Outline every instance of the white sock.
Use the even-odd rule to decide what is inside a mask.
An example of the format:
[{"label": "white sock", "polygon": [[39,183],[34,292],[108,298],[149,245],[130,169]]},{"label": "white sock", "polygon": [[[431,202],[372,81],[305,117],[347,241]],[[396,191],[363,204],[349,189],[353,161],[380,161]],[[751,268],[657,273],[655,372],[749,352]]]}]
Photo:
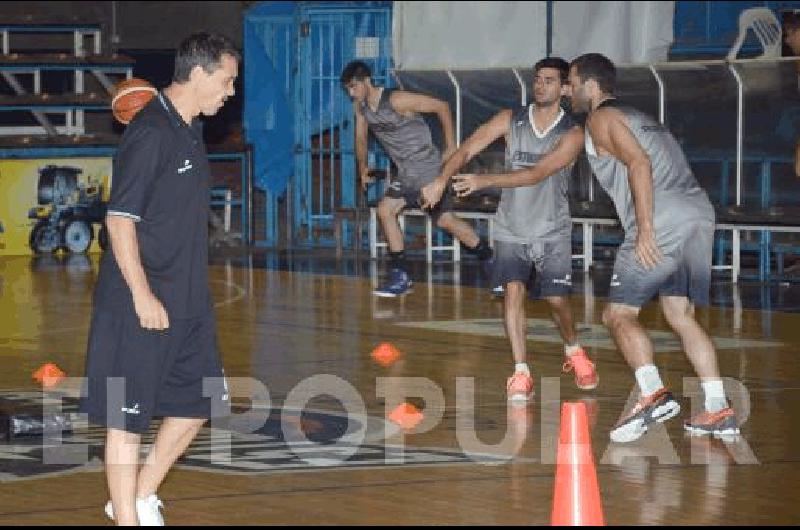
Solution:
[{"label": "white sock", "polygon": [[728,403],[725,395],[723,383],[721,379],[700,382],[703,390],[705,398],[705,410],[709,412],[717,412],[728,407]]},{"label": "white sock", "polygon": [[581,350],[581,345],[577,342],[571,345],[566,345],[565,343],[565,355],[567,356],[571,356]]},{"label": "white sock", "polygon": [[642,393],[643,397],[648,397],[664,387],[657,368],[655,365],[649,364],[641,367],[635,371],[635,377]]},{"label": "white sock", "polygon": [[521,372],[530,375],[530,371],[528,366],[526,362],[520,362],[515,364],[515,373]]}]

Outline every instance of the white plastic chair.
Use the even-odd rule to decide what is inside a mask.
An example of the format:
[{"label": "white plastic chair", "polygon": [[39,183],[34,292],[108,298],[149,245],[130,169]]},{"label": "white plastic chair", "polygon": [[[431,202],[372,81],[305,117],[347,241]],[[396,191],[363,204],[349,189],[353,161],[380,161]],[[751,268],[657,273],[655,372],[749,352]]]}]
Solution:
[{"label": "white plastic chair", "polygon": [[748,29],[752,29],[761,44],[763,52],[758,58],[765,58],[780,57],[782,46],[782,29],[780,23],[775,15],[769,8],[761,7],[745,9],[739,16],[739,33],[727,57],[728,61],[735,60],[747,36]]}]

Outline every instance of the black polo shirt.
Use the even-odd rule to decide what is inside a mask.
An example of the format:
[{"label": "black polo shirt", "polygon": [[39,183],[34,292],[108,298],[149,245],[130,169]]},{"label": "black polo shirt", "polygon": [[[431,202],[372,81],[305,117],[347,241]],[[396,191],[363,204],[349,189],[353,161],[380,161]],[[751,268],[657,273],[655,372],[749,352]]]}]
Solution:
[{"label": "black polo shirt", "polygon": [[[202,136],[201,122],[196,119],[188,126],[166,96],[161,93],[136,115],[125,131],[113,163],[112,188],[107,214],[126,217],[135,221],[141,261],[152,291],[164,305],[170,318],[192,318],[206,315],[212,310],[208,282],[208,233],[210,169]],[[97,308],[120,308],[133,311],[132,295],[123,277],[112,251],[107,251],[102,259],[94,303]]]}]

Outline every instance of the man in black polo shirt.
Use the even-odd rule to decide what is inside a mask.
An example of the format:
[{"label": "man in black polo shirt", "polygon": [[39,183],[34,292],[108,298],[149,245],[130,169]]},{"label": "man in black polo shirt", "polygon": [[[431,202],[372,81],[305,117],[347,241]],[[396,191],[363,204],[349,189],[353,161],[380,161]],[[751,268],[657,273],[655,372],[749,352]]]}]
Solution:
[{"label": "man in black polo shirt", "polygon": [[[87,362],[87,392],[81,408],[93,422],[107,427],[106,472],[112,501],[106,507],[106,514],[121,524],[164,525],[156,492],[173,463],[185,450],[213,411],[224,407],[229,400],[216,344],[215,322],[208,285],[207,261],[210,171],[198,116],[215,114],[234,92],[234,81],[238,73],[239,54],[227,38],[198,33],[185,40],[177,51],[173,82],[139,112],[125,132],[114,161],[113,187],[106,220],[112,251],[104,255],[95,292]],[[164,417],[153,447],[140,470],[138,458],[140,441],[154,416]]]}]

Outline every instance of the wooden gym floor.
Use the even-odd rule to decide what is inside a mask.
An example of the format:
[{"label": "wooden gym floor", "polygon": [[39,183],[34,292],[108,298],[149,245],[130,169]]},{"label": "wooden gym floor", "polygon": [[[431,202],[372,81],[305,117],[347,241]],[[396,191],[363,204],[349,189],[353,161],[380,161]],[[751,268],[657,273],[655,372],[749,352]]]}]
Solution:
[{"label": "wooden gym floor", "polygon": [[[740,439],[724,440],[685,437],[680,426],[699,399],[690,367],[654,303],[645,308],[642,317],[652,334],[665,383],[682,398],[682,415],[630,445],[611,444],[607,436],[634,388],[633,377],[598,320],[603,306],[601,280],[581,277],[571,300],[583,342],[599,368],[600,384],[595,392],[578,392],[570,375],[560,375],[562,347],[542,302],[528,303],[530,362],[536,378],[536,397],[527,407],[509,407],[503,390],[512,364],[502,325],[502,302],[463,276],[475,265],[418,267],[414,292],[400,301],[373,298],[376,266],[367,262],[337,263],[270,255],[249,255],[215,259],[211,269],[221,351],[238,415],[202,434],[160,490],[168,524],[548,524],[552,505],[560,402],[583,400],[587,405],[605,517],[608,524],[795,524],[799,523],[800,457],[795,453],[800,431],[793,418],[800,414],[800,317],[791,301],[797,289],[789,286],[777,305],[774,290],[749,287],[717,286],[717,304],[698,315],[718,344],[720,364],[739,411],[750,410]],[[0,258],[0,398],[33,403],[42,394],[30,374],[45,362],[56,362],[70,377],[82,376],[97,258]],[[84,448],[89,458],[59,465],[44,464],[42,439],[19,439],[0,443],[0,525],[108,525],[101,510],[107,498],[101,461],[103,433],[95,428],[82,428],[65,437],[62,444]],[[414,430],[405,432],[385,420],[386,412],[404,400],[422,407],[426,420]],[[403,357],[388,368],[375,363],[369,354],[380,342],[391,342]],[[51,393],[70,411],[77,382],[69,378]],[[220,433],[230,434],[230,459],[221,456]]]}]

